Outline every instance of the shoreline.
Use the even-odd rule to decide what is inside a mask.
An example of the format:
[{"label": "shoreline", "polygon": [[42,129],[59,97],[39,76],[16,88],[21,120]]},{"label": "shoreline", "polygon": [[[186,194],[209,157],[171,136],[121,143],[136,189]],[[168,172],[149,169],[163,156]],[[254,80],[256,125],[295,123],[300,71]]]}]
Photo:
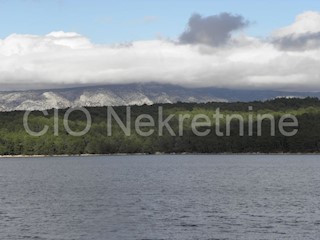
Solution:
[{"label": "shoreline", "polygon": [[258,153],[260,152],[254,153],[249,153],[251,152],[245,153],[189,153],[185,152],[187,153],[154,153],[150,154],[146,153],[125,153],[103,154],[84,154],[70,155],[66,154],[58,155],[0,155],[0,159],[3,158],[48,158],[69,157],[101,157],[106,156],[104,157],[113,156],[153,156],[178,155],[182,156],[187,155],[185,156],[198,155],[205,155],[220,156],[227,155],[225,156],[231,155],[229,156],[236,155],[246,155],[251,156],[255,155],[259,156],[276,155],[274,156],[281,155],[298,155],[296,156],[303,155],[320,155],[320,153]]}]

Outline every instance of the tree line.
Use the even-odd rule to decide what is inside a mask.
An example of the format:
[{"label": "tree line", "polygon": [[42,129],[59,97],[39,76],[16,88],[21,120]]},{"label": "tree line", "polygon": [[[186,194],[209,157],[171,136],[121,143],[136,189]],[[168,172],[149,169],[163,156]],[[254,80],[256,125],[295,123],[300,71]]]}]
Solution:
[{"label": "tree line", "polygon": [[[274,137],[270,135],[270,121],[263,121],[261,137],[256,134],[258,129],[254,123],[252,136],[239,136],[239,123],[235,120],[230,128],[231,136],[218,136],[214,134],[209,134],[205,136],[197,136],[191,128],[190,120],[186,120],[184,124],[183,135],[176,134],[173,136],[165,127],[161,137],[156,126],[155,133],[147,137],[138,135],[132,124],[132,130],[130,136],[126,135],[118,124],[112,124],[112,135],[108,136],[107,107],[93,107],[87,108],[92,119],[92,125],[88,133],[79,137],[70,135],[63,126],[63,117],[67,109],[59,110],[58,129],[58,134],[54,134],[54,110],[49,110],[47,117],[40,111],[32,112],[29,117],[28,124],[33,131],[40,131],[46,124],[49,128],[47,133],[39,137],[32,136],[27,133],[23,125],[24,111],[0,112],[0,155],[51,155],[104,154],[127,153],[144,153],[148,154],[161,153],[320,153],[320,102],[318,98],[293,99],[281,98],[268,101],[259,101],[247,103],[240,102],[228,103],[186,103],[145,105],[131,107],[131,117],[134,121],[140,114],[147,114],[156,119],[155,124],[157,125],[159,105],[163,108],[164,116],[175,115],[170,121],[170,125],[175,133],[179,133],[179,114],[186,114],[193,116],[197,114],[212,115],[218,107],[223,114],[239,114],[247,120],[249,113],[273,114],[277,123],[283,114],[291,114],[297,117],[299,124],[297,134],[288,138],[276,130]],[[87,118],[81,111],[74,111],[70,116],[68,122],[71,129],[75,131],[85,129]],[[127,116],[126,107],[122,106],[113,108],[119,117],[121,121],[125,122]],[[214,121],[212,126],[201,126],[198,131],[209,129],[215,130]],[[225,125],[221,124],[221,131],[226,132]],[[148,126],[141,129],[147,130]],[[252,121],[258,121],[254,117]]]}]

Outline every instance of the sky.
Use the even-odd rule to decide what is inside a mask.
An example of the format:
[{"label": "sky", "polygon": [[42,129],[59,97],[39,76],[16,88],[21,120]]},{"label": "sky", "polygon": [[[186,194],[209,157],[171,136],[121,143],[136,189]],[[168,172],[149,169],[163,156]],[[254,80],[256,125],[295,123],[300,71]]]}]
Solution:
[{"label": "sky", "polygon": [[189,87],[211,87],[255,89],[299,90],[320,91],[320,71],[318,67],[320,63],[320,2],[312,0],[287,0],[277,1],[227,0],[223,1],[207,0],[198,1],[186,0],[163,0],[159,1],[147,0],[118,1],[98,0],[0,0],[0,90],[48,88],[117,83],[142,82],[153,81],[178,84]]}]

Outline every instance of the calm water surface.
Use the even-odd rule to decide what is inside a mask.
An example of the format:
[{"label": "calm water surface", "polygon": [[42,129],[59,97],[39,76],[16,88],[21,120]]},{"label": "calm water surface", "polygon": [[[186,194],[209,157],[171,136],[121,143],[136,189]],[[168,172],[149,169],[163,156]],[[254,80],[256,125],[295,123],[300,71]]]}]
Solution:
[{"label": "calm water surface", "polygon": [[37,239],[85,240],[168,239],[314,239],[320,239],[320,156],[245,156],[126,156],[12,159],[0,159],[0,240]]}]

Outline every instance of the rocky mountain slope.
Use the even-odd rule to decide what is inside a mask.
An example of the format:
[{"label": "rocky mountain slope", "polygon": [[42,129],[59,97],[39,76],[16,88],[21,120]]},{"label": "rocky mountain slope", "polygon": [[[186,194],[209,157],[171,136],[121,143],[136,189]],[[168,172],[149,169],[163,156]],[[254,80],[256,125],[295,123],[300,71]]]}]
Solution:
[{"label": "rocky mountain slope", "polygon": [[278,97],[305,97],[309,96],[320,97],[320,92],[311,93],[309,92],[290,92],[268,91],[244,90],[235,90],[212,88],[185,88],[180,86],[164,84],[149,83],[147,84],[138,84],[112,85],[88,87],[69,88],[63,89],[39,90],[0,92],[0,111],[29,110],[40,110],[56,108],[63,108],[79,106],[106,106],[110,105],[114,106],[125,105],[138,105],[158,103],[174,103],[179,101],[184,102],[219,102],[242,101],[266,100]]}]

